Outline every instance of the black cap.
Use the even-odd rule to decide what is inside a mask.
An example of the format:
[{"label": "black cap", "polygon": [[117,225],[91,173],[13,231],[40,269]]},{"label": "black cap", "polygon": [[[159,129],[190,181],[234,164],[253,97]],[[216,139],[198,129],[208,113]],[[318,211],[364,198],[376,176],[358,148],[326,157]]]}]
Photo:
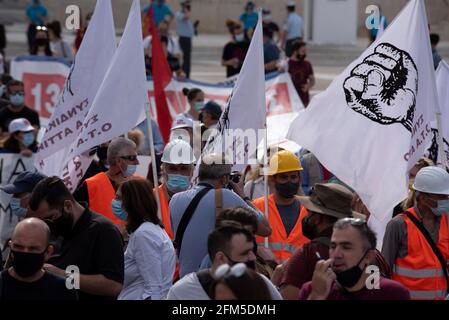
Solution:
[{"label": "black cap", "polygon": [[27,193],[31,193],[36,185],[42,180],[46,178],[46,176],[36,171],[36,172],[25,171],[19,174],[15,180],[14,183],[6,185],[0,186],[0,190],[1,190],[8,194]]},{"label": "black cap", "polygon": [[212,100],[205,104],[205,105],[202,111],[206,111],[206,110],[212,114],[214,116],[218,118],[220,118],[222,113],[222,110],[219,104]]}]

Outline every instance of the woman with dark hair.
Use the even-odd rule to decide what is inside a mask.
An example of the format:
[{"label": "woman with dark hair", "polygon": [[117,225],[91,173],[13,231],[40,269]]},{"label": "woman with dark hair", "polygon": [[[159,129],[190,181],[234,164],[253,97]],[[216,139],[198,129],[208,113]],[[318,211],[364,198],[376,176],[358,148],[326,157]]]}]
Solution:
[{"label": "woman with dark hair", "polygon": [[149,181],[141,179],[133,179],[123,183],[119,188],[116,194],[116,198],[112,201],[112,208],[115,215],[126,219],[126,229],[130,235],[128,245],[125,254],[125,274],[123,288],[118,298],[120,300],[160,300],[165,298],[171,286],[176,263],[175,251],[172,242],[166,232],[157,214],[157,205],[152,192],[152,186]]},{"label": "woman with dark hair", "polygon": [[214,277],[216,281],[212,286],[210,296],[215,300],[273,300],[266,284],[262,277],[254,271],[250,269],[243,263],[239,263],[231,267],[226,264],[219,266],[215,273]]},{"label": "woman with dark hair", "polygon": [[205,105],[204,100],[205,100],[205,96],[204,92],[200,89],[196,88],[189,89],[185,87],[182,91],[183,93],[187,98],[189,106],[189,110],[183,114],[184,116],[189,118],[195,121],[198,121],[199,119],[200,114],[203,109]]},{"label": "woman with dark hair", "polygon": [[73,56],[72,49],[69,44],[62,39],[62,29],[61,25],[59,21],[55,20],[47,25],[48,31],[49,31],[50,47],[54,57],[62,57],[66,59],[70,62],[74,61],[73,60]]},{"label": "woman with dark hair", "polygon": [[9,135],[4,142],[3,146],[0,150],[0,153],[9,153],[20,154],[26,157],[31,157],[33,153],[37,152],[37,144],[35,140],[35,129],[27,119],[23,118],[19,118],[12,121],[9,125],[8,129]]},{"label": "woman with dark hair", "polygon": [[37,26],[36,28],[36,32],[34,40],[32,45],[31,48],[30,54],[32,55],[41,56],[53,56],[50,46],[49,36],[47,27],[43,26]]}]

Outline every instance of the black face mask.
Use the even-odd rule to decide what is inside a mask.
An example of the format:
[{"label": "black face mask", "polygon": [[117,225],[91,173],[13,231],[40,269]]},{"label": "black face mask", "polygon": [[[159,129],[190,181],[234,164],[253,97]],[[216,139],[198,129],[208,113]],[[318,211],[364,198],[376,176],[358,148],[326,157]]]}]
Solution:
[{"label": "black face mask", "polygon": [[305,55],[297,54],[296,57],[300,62],[301,60],[301,62],[305,60],[307,56]]},{"label": "black face mask", "polygon": [[12,264],[15,272],[21,277],[26,278],[30,277],[36,274],[43,266],[45,259],[46,250],[42,253],[31,253],[19,252],[12,250],[11,251],[13,259]]},{"label": "black face mask", "polygon": [[302,232],[304,236],[310,240],[312,240],[316,238],[317,234],[316,225],[311,224],[310,221],[311,215],[307,215],[302,221]]},{"label": "black face mask", "polygon": [[62,208],[62,215],[56,219],[54,220],[45,220],[45,221],[49,227],[52,235],[56,236],[56,237],[60,236],[65,237],[71,232],[73,225],[73,216],[69,213],[65,212]]},{"label": "black face mask", "polygon": [[336,274],[337,280],[340,285],[345,288],[351,288],[355,286],[361,277],[363,273],[363,271],[360,267],[359,265],[365,257],[368,252],[367,250],[357,264],[353,267],[347,270],[337,273]]},{"label": "black face mask", "polygon": [[38,47],[42,47],[47,46],[48,42],[48,40],[44,38],[36,38],[35,42]]},{"label": "black face mask", "polygon": [[287,182],[289,183],[280,184],[276,182],[275,187],[277,191],[280,195],[282,197],[288,199],[294,198],[299,190],[300,185],[299,181],[298,183]]},{"label": "black face mask", "polygon": [[231,267],[239,263],[243,263],[250,269],[255,270],[256,268],[256,261],[252,261],[240,262],[235,261],[230,258],[225,254],[229,261],[230,261],[230,265]]}]

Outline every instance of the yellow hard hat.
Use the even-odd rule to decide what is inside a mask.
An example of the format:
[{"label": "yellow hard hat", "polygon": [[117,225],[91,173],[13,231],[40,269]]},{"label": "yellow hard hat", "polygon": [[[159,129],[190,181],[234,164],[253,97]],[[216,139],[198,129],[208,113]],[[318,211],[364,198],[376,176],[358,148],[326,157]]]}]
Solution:
[{"label": "yellow hard hat", "polygon": [[300,160],[291,151],[283,150],[273,155],[270,161],[268,173],[270,176],[283,173],[289,172],[302,171],[303,169],[301,165]]}]

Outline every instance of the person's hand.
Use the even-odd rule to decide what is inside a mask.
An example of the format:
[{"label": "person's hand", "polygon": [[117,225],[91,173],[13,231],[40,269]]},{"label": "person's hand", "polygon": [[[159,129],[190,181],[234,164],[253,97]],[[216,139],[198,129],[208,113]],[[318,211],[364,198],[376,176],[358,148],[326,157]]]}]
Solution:
[{"label": "person's hand", "polygon": [[373,121],[386,125],[397,123],[403,124],[408,131],[411,131],[418,89],[418,73],[416,65],[409,53],[401,50],[388,43],[382,43],[375,48],[375,52],[369,56],[360,64],[353,69],[350,76],[346,79],[343,85],[348,106],[352,109]]},{"label": "person's hand", "polygon": [[240,63],[239,59],[238,58],[234,58],[232,59],[231,60],[231,64],[233,68],[238,68],[238,67]]},{"label": "person's hand", "polygon": [[308,84],[304,84],[301,88],[302,92],[306,93],[308,92],[310,88]]},{"label": "person's hand", "polygon": [[50,272],[54,274],[58,275],[64,278],[67,276],[65,270],[59,268],[51,264],[49,264],[45,263],[43,267],[45,271]]},{"label": "person's hand", "polygon": [[326,261],[322,260],[317,262],[313,276],[312,281],[312,289],[311,293],[308,298],[310,300],[326,300],[330,292],[332,285],[336,279],[336,275],[330,267],[334,259],[330,259]]},{"label": "person's hand", "polygon": [[277,287],[279,287],[281,284],[283,276],[285,272],[288,261],[288,260],[283,263],[278,265],[275,269],[273,273],[271,278],[271,282]]},{"label": "person's hand", "polygon": [[21,150],[20,154],[25,157],[32,157],[33,153],[31,150],[27,149],[22,149],[24,150]]},{"label": "person's hand", "polygon": [[230,180],[229,183],[235,193],[243,199],[247,196],[245,195],[244,190],[244,179],[240,174],[240,178],[238,183],[236,183]]}]

